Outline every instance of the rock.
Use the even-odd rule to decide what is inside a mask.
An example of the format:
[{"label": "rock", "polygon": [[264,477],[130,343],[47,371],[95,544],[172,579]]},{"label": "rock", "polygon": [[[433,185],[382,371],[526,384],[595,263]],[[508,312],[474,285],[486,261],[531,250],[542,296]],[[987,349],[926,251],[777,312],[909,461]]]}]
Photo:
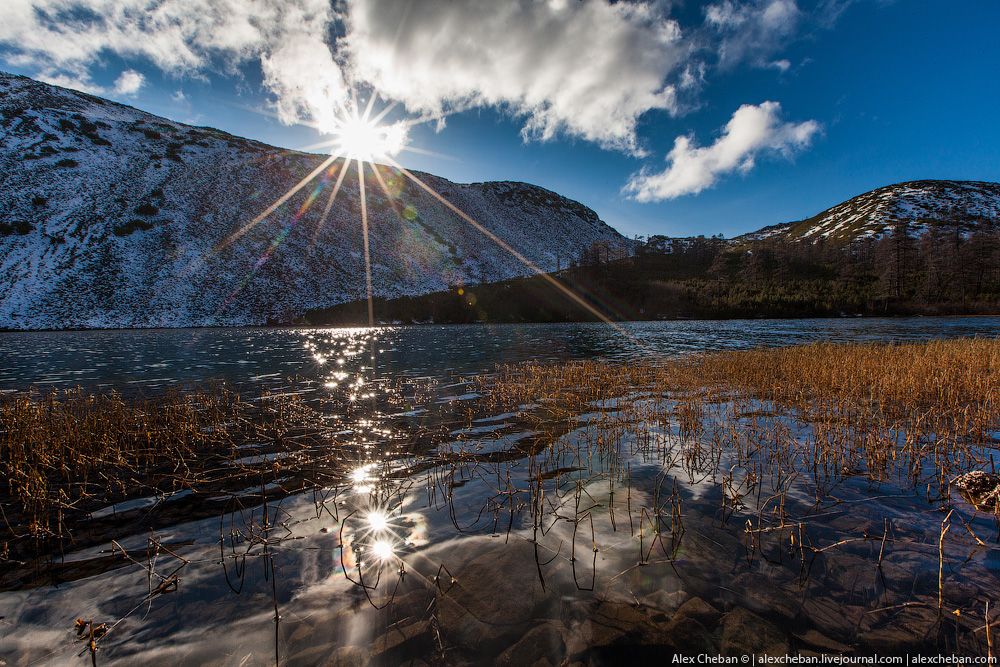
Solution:
[{"label": "rock", "polygon": [[440,629],[448,640],[462,647],[482,652],[499,650],[507,646],[511,640],[522,635],[536,618],[539,607],[551,599],[543,591],[535,573],[525,569],[527,563],[534,567],[533,554],[507,546],[503,549],[486,552],[455,571],[456,584],[438,598],[437,610]]},{"label": "rock", "polygon": [[927,638],[928,629],[909,628],[893,625],[877,628],[859,635],[859,643],[864,650],[893,655],[919,651],[924,648],[927,643]]},{"label": "rock", "polygon": [[502,653],[496,661],[496,665],[510,665],[515,666],[530,665],[534,666],[540,663],[555,665],[561,664],[566,654],[566,646],[563,636],[565,629],[560,622],[546,622],[529,630],[519,641]]},{"label": "rock", "polygon": [[800,635],[796,635],[797,639],[804,644],[814,649],[827,653],[831,653],[844,654],[853,651],[852,647],[848,646],[826,636],[811,628],[810,630]]},{"label": "rock", "polygon": [[667,591],[659,590],[639,598],[642,605],[653,610],[657,610],[670,615],[684,603],[690,597],[685,591]]},{"label": "rock", "polygon": [[366,651],[354,646],[345,646],[337,649],[332,652],[326,662],[317,664],[321,664],[325,667],[365,667],[368,663],[368,657]]},{"label": "rock", "polygon": [[626,575],[627,587],[634,599],[642,600],[648,596],[660,593],[677,594],[681,592],[681,582],[668,566],[663,563],[632,568]]},{"label": "rock", "polygon": [[398,622],[412,617],[417,618],[426,617],[434,595],[432,591],[420,589],[408,591],[404,594],[396,595],[386,609],[388,615],[392,622]]},{"label": "rock", "polygon": [[609,645],[630,634],[636,638],[647,624],[647,619],[635,606],[620,602],[601,601],[591,604],[575,604],[567,616],[577,619],[567,640],[568,649],[571,655],[579,654],[590,648]]},{"label": "rock", "polygon": [[314,633],[314,631],[311,625],[304,623],[298,623],[296,628],[291,633],[288,638],[289,643],[298,643],[304,640]]},{"label": "rock", "polygon": [[[303,667],[317,665],[341,664],[328,661],[334,655],[335,651],[332,646],[314,646],[290,655],[283,663],[289,667]],[[345,662],[344,665],[363,665],[363,662]]]},{"label": "rock", "polygon": [[961,491],[963,496],[978,509],[992,511],[1000,504],[1000,476],[979,470],[975,470],[961,475],[952,481],[953,485]]},{"label": "rock", "polygon": [[[685,602],[671,615],[659,612],[623,625],[620,629],[625,630],[630,624],[641,634],[637,640],[645,645],[670,647],[677,652],[682,654],[717,653],[717,645],[709,628],[714,627],[721,616],[720,612],[700,598],[691,598]],[[630,621],[627,614],[623,620]]]},{"label": "rock", "polygon": [[933,646],[942,627],[936,608],[927,605],[909,607],[898,613],[889,613],[873,614],[868,619],[873,625],[859,635],[858,640],[859,649],[866,651],[897,655],[925,650]]},{"label": "rock", "polygon": [[680,616],[673,619],[663,627],[662,635],[654,643],[672,646],[677,653],[689,655],[712,654],[718,654],[718,647],[712,634],[700,621],[688,616]]},{"label": "rock", "polygon": [[765,579],[761,580],[757,573],[744,573],[735,580],[732,587],[734,591],[739,591],[741,595],[733,595],[731,603],[733,607],[738,608],[745,607],[757,613],[765,613],[771,616],[778,616],[787,621],[792,621],[799,617],[801,602],[797,591],[789,590],[782,582]]},{"label": "rock", "polygon": [[431,650],[433,646],[433,639],[430,621],[426,620],[421,620],[406,624],[398,624],[391,627],[382,635],[375,638],[372,644],[370,654],[372,661],[377,664],[399,664],[405,656],[422,655]]},{"label": "rock", "polygon": [[712,619],[712,608],[708,605],[691,604],[687,609],[692,615],[669,616],[657,611],[649,616],[643,608],[617,601],[601,601],[585,606],[581,605],[570,614],[576,619],[566,635],[567,653],[571,660],[582,660],[589,664],[618,664],[622,662],[644,662],[660,660],[663,655],[676,654],[695,655],[701,653],[718,654],[718,646],[711,631],[693,615]]},{"label": "rock", "polygon": [[803,613],[805,617],[805,625],[819,628],[824,636],[845,644],[854,644],[857,634],[857,630],[865,616],[866,609],[856,605],[849,604],[827,597],[810,597],[803,602]]},{"label": "rock", "polygon": [[678,608],[674,614],[673,619],[690,618],[709,626],[714,625],[722,615],[717,609],[699,597],[695,597],[686,601]]},{"label": "rock", "polygon": [[737,608],[723,616],[722,638],[720,650],[723,655],[730,656],[755,655],[787,655],[789,650],[788,637],[777,625],[743,608]]}]

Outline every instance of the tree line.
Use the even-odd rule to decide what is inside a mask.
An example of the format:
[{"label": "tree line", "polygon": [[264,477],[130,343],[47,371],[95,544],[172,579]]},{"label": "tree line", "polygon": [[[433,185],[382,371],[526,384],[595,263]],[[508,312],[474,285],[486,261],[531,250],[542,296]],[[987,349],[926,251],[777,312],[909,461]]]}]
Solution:
[{"label": "tree line", "polygon": [[[823,239],[792,240],[779,237],[725,241],[721,236],[672,239],[653,237],[625,246],[596,245],[585,249],[570,267],[553,275],[588,301],[596,309],[614,319],[727,318],[942,314],[995,314],[1000,312],[1000,225],[989,219],[957,222],[895,220],[882,234],[845,243]],[[593,314],[568,299],[538,276],[476,286],[458,286],[443,293],[376,301],[375,316],[383,322],[576,321],[595,319]],[[346,304],[307,313],[303,321],[314,324],[355,324],[367,316],[364,304]]]}]

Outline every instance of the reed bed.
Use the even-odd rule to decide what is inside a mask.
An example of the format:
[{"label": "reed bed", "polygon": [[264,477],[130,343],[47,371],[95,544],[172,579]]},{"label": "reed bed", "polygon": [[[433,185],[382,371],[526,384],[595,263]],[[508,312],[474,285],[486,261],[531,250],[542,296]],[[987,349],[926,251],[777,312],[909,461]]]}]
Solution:
[{"label": "reed bed", "polygon": [[0,508],[4,509],[0,536],[9,539],[29,537],[37,541],[64,535],[67,517],[77,517],[101,504],[152,493],[168,493],[241,472],[229,464],[246,454],[239,446],[258,442],[261,447],[282,448],[290,437],[324,429],[323,416],[294,396],[263,396],[251,402],[222,387],[182,393],[172,393],[153,398],[127,398],[118,393],[96,394],[77,389],[44,393],[22,393],[0,397]]},{"label": "reed bed", "polygon": [[698,354],[661,363],[628,364],[588,361],[566,364],[523,364],[501,367],[491,394],[508,402],[542,398],[558,400],[574,396],[583,401],[626,395],[638,388],[678,391],[733,390],[796,407],[813,400],[837,400],[849,405],[873,405],[884,411],[909,413],[914,409],[930,408],[965,412],[969,407],[996,411],[1000,380],[1000,341],[989,339],[964,339],[902,344],[842,344],[820,343],[798,346]]},{"label": "reed bed", "polygon": [[[682,435],[701,436],[710,425],[716,444],[729,444],[740,453],[753,438],[747,436],[766,425],[779,429],[783,426],[767,418],[778,412],[811,428],[808,436],[784,444],[796,446],[789,456],[806,456],[811,464],[828,466],[835,461],[845,469],[856,469],[861,463],[874,478],[882,478],[894,464],[916,476],[929,460],[943,476],[984,463],[983,448],[993,448],[1000,420],[1000,340],[969,339],[906,344],[813,344],[793,347],[699,354],[659,363],[624,364],[596,361],[556,364],[526,363],[499,368],[496,376],[484,380],[483,391],[495,405],[504,408],[538,402],[538,420],[565,419],[608,403],[618,407],[614,417],[620,430],[628,430],[642,441],[650,436],[641,432],[675,423]],[[614,434],[604,433],[602,439],[615,439]]]},{"label": "reed bed", "polygon": [[[815,344],[793,347],[707,353],[649,363],[586,361],[563,364],[530,362],[500,367],[495,374],[479,379],[484,401],[494,411],[516,410],[540,435],[530,455],[528,499],[535,539],[541,542],[555,515],[572,522],[571,563],[578,587],[593,585],[598,560],[581,559],[580,546],[601,540],[593,528],[595,512],[607,513],[613,532],[623,528],[635,538],[640,567],[656,558],[673,562],[692,520],[704,531],[706,518],[721,534],[741,533],[749,573],[762,563],[797,563],[799,586],[806,587],[816,561],[869,558],[878,572],[899,553],[933,553],[938,576],[934,598],[894,590],[898,606],[874,599],[857,630],[863,634],[896,609],[931,609],[938,645],[978,651],[988,642],[981,624],[969,624],[966,619],[984,617],[983,596],[969,594],[957,572],[980,557],[988,542],[1000,541],[1000,504],[980,505],[956,482],[972,471],[998,484],[994,456],[1000,443],[1000,340],[968,339],[907,344]],[[867,498],[896,498],[906,509],[889,510],[872,525],[863,520],[832,525],[825,520],[832,507],[845,511]],[[715,510],[702,506],[694,519],[684,508],[688,495],[678,487],[709,485],[721,489]],[[645,504],[633,496],[633,466],[646,463],[660,470]],[[954,514],[956,486],[970,503]],[[595,480],[604,480],[605,498],[592,498]],[[941,512],[940,530],[923,513]],[[941,620],[947,611],[954,627],[946,632]],[[850,478],[868,479],[846,491]],[[995,534],[984,534],[991,516]]]},{"label": "reed bed", "polygon": [[[878,570],[911,567],[912,559],[933,559],[937,582],[932,596],[882,582],[858,620],[858,642],[894,610],[930,610],[945,633],[934,638],[940,646],[993,653],[989,599],[955,583],[985,545],[987,525],[972,512],[950,512],[954,476],[973,470],[995,471],[993,461],[1000,424],[1000,340],[970,340],[905,344],[831,344],[699,354],[651,363],[572,362],[511,364],[478,379],[480,400],[455,403],[407,427],[365,404],[362,440],[338,442],[330,433],[343,427],[294,396],[247,401],[222,389],[137,400],[78,391],[0,398],[0,507],[5,507],[8,534],[24,528],[37,539],[62,538],[64,515],[152,489],[202,488],[226,475],[241,476],[237,487],[259,477],[260,498],[234,496],[222,511],[219,558],[230,586],[239,591],[247,558],[261,558],[268,568],[278,656],[278,601],[271,550],[294,544],[293,517],[268,499],[261,469],[248,474],[235,464],[251,450],[301,453],[295,473],[316,504],[316,520],[336,525],[340,567],[374,607],[387,606],[408,570],[408,546],[399,543],[398,560],[345,563],[345,548],[361,554],[375,533],[358,532],[368,507],[395,514],[425,479],[427,507],[446,512],[458,533],[530,536],[538,580],[544,590],[556,567],[569,567],[577,589],[601,592],[631,572],[601,572],[600,550],[634,550],[636,566],[664,573],[678,564],[688,543],[735,544],[747,557],[733,573],[756,576],[783,563],[805,597],[812,572],[834,572],[838,557],[850,564],[867,557]],[[857,475],[919,489],[867,527],[825,511],[837,503],[848,514],[877,492],[878,483],[850,491],[841,482]],[[177,587],[177,572],[190,563],[150,536],[149,572],[158,553],[175,556],[148,598]],[[434,601],[446,597],[457,582],[442,562],[434,579]],[[854,590],[841,590],[837,582],[821,594],[847,606],[858,605]],[[503,427],[486,435],[476,417],[505,415]],[[930,508],[941,512],[941,520],[910,521]],[[696,498],[691,490],[702,484],[722,490]],[[141,557],[118,548],[123,557],[141,566]],[[438,649],[444,648],[432,613]],[[994,511],[1000,541],[1000,508]]]}]

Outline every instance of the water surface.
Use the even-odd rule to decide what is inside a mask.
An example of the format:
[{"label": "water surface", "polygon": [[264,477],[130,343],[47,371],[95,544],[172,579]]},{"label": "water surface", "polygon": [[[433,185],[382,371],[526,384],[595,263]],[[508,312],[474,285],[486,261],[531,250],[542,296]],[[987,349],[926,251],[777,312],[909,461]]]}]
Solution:
[{"label": "water surface", "polygon": [[[537,405],[498,411],[479,400],[483,386],[470,378],[509,361],[586,359],[639,360],[704,351],[827,341],[910,341],[1000,334],[999,318],[878,319],[642,322],[615,328],[596,324],[389,327],[373,329],[221,329],[20,333],[0,334],[0,390],[76,386],[146,393],[222,381],[251,395],[262,390],[300,393],[330,418],[329,450],[280,453],[251,442],[235,464],[256,472],[254,488],[207,492],[192,490],[85,508],[94,523],[109,531],[107,540],[68,549],[56,562],[58,574],[0,593],[0,660],[12,664],[89,664],[90,657],[72,629],[77,617],[113,626],[98,653],[99,664],[300,665],[424,662],[487,664],[500,655],[509,665],[573,659],[599,665],[665,657],[672,652],[891,653],[925,649],[975,655],[985,645],[968,615],[1000,587],[996,521],[959,502],[949,542],[938,553],[942,500],[930,494],[934,478],[873,480],[848,469],[822,475],[800,466],[791,477],[763,453],[748,467],[723,450],[713,460],[709,440],[728,436],[708,422],[699,443],[668,421],[604,440],[621,407],[614,402],[593,406],[592,412],[549,422],[527,419]],[[764,439],[774,431],[806,443],[811,428],[763,404],[741,423]],[[967,613],[943,617],[936,604],[939,566],[949,584],[944,602]],[[669,415],[669,398],[630,397]],[[781,492],[784,516],[776,521],[774,494]],[[805,558],[800,540],[822,550]],[[727,500],[736,486],[744,490],[739,503]]]},{"label": "water surface", "polygon": [[788,345],[820,341],[904,341],[1000,335],[1000,317],[971,318],[867,318],[771,320],[672,321],[623,323],[618,330],[600,323],[471,325],[384,327],[374,330],[285,328],[144,330],[0,333],[0,389],[23,389],[29,386],[73,386],[151,389],[220,380],[244,386],[273,386],[289,378],[322,382],[345,369],[362,369],[370,381],[425,375],[434,377],[488,371],[501,362],[602,358],[621,360],[713,350]]}]

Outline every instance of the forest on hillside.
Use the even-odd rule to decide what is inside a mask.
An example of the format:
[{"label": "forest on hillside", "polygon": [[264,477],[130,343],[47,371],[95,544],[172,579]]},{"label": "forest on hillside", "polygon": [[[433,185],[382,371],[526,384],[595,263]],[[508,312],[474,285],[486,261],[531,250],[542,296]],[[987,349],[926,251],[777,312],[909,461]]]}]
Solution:
[{"label": "forest on hillside", "polygon": [[[632,320],[687,318],[724,318],[968,314],[995,314],[1000,312],[1000,228],[991,224],[980,225],[971,233],[956,225],[927,225],[918,236],[908,222],[898,222],[886,235],[846,243],[790,241],[782,238],[730,241],[718,237],[674,239],[651,237],[627,251],[596,245],[588,249],[567,268],[552,275],[611,319]],[[381,322],[433,322],[438,323],[587,321],[596,316],[569,299],[540,276],[481,285],[457,285],[447,291],[374,302],[375,318]],[[318,325],[366,323],[367,304],[356,302],[308,312],[301,323]]]}]

